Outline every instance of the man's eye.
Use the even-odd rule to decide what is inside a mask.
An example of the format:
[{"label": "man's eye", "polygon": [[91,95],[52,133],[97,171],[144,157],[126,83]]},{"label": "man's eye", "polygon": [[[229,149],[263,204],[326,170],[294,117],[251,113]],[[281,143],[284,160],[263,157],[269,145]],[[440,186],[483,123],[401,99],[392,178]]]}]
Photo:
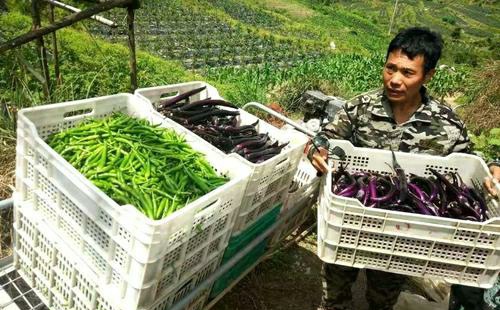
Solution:
[{"label": "man's eye", "polygon": [[403,71],[404,76],[409,77],[413,75],[413,72],[409,71]]},{"label": "man's eye", "polygon": [[390,66],[386,66],[386,71],[390,73],[394,73],[396,71],[394,67]]}]

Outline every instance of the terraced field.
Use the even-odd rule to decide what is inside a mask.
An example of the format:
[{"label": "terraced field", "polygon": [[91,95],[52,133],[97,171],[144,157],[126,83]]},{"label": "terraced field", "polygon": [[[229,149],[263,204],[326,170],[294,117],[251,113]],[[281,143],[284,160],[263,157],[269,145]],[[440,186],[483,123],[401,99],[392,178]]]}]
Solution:
[{"label": "terraced field", "polygon": [[[144,7],[137,12],[137,40],[139,48],[164,58],[181,61],[187,69],[198,69],[206,67],[241,66],[260,64],[267,62],[284,66],[289,66],[307,59],[318,57],[323,51],[298,40],[277,35],[261,30],[278,31],[284,26],[278,17],[259,8],[254,9],[237,1],[215,0],[194,4],[184,1],[172,1],[150,0],[144,2]],[[90,27],[92,31],[114,42],[126,40],[123,26],[115,31],[92,22]],[[123,9],[108,16],[115,20],[123,20]]]}]

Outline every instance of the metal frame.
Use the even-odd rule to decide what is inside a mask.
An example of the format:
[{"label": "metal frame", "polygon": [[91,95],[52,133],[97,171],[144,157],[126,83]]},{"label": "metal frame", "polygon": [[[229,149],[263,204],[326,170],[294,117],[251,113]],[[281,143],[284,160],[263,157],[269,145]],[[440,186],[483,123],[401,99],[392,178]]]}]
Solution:
[{"label": "metal frame", "polygon": [[[0,309],[5,309],[12,310],[16,309],[25,310],[35,310],[48,309],[39,298],[31,287],[23,280],[19,274],[11,264],[3,269],[0,269]],[[3,302],[2,298],[8,298]],[[11,261],[13,257],[9,257]]]},{"label": "metal frame", "polygon": [[313,137],[316,136],[316,133],[298,124],[290,119],[279,113],[259,103],[255,102],[251,102],[246,104],[242,107],[243,111],[251,107],[259,109],[271,115],[292,126],[297,130],[309,136],[309,137]]}]

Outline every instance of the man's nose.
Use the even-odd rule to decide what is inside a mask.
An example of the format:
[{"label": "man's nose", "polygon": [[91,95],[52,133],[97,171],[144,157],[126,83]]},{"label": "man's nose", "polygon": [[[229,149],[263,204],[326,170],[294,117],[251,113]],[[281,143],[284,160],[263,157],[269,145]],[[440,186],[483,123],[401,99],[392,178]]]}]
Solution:
[{"label": "man's nose", "polygon": [[390,81],[391,85],[397,86],[401,85],[402,81],[401,76],[397,71],[395,74],[393,74]]}]

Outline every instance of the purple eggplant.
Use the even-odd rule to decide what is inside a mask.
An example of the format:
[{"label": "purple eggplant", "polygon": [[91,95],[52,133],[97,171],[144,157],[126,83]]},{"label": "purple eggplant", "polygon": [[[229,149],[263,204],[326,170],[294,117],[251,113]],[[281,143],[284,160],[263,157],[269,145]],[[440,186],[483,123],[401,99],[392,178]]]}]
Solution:
[{"label": "purple eggplant", "polygon": [[[396,188],[395,187],[389,180],[382,177],[375,179],[375,194],[371,194],[370,200],[374,202],[381,202],[381,203],[385,202],[390,201],[396,192]],[[386,193],[381,196],[379,194],[379,188],[381,192],[385,192]],[[382,186],[378,186],[379,183]]]},{"label": "purple eggplant", "polygon": [[205,100],[201,100],[193,102],[189,104],[183,105],[183,106],[176,109],[178,111],[182,111],[191,110],[199,108],[203,106],[223,106],[232,108],[236,110],[238,108],[231,103],[227,101],[218,99],[203,99]]},{"label": "purple eggplant", "polygon": [[395,171],[399,181],[400,182],[398,187],[399,189],[399,195],[398,202],[401,203],[406,200],[408,193],[407,183],[406,176],[405,172],[397,161],[395,155],[394,151],[391,149],[392,157],[392,163],[394,171]]},{"label": "purple eggplant", "polygon": [[250,139],[243,142],[238,143],[233,149],[232,152],[236,152],[241,149],[246,148],[254,148],[259,147],[265,145],[269,138],[268,134],[267,133],[257,139]]},{"label": "purple eggplant", "polygon": [[210,117],[215,116],[219,116],[217,117],[224,116],[232,116],[239,115],[239,111],[220,110],[220,109],[215,110],[216,109],[187,118],[186,120],[188,124],[192,124],[201,121],[203,121]]},{"label": "purple eggplant", "polygon": [[277,141],[273,143],[269,145],[270,144],[266,144],[261,147],[252,149],[253,148],[244,148],[240,150],[242,153],[243,154],[247,154],[255,152],[260,152],[268,148],[273,148],[278,146],[279,144],[279,142]]},{"label": "purple eggplant", "polygon": [[438,194],[438,189],[437,187],[430,179],[413,175],[410,178],[410,183],[412,183],[417,186],[421,190],[428,201],[433,201],[437,198]]},{"label": "purple eggplant", "polygon": [[271,154],[276,155],[280,153],[281,152],[281,148],[279,146],[274,148],[269,148],[262,151],[245,154],[244,155],[245,158],[249,160],[253,160],[261,157],[265,155],[269,155]]},{"label": "purple eggplant", "polygon": [[187,99],[191,96],[197,94],[206,89],[206,85],[201,87],[197,88],[178,95],[174,97],[166,99],[160,100],[158,104],[158,108],[160,109],[171,106],[183,100]]}]

